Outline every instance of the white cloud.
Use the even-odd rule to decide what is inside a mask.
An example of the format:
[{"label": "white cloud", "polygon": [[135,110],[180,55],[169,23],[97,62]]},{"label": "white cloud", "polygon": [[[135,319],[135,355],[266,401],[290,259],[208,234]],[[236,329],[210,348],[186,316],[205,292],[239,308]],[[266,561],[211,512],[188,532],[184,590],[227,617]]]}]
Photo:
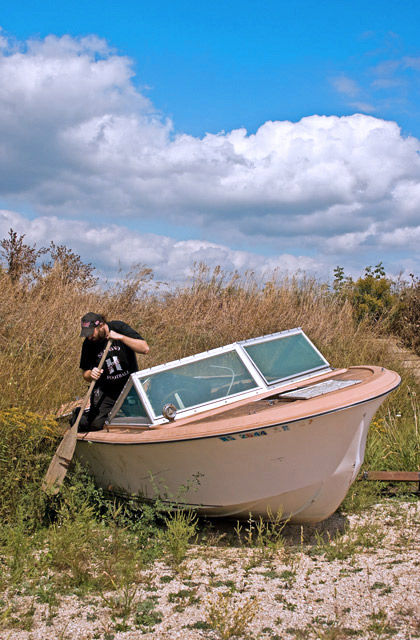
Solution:
[{"label": "white cloud", "polygon": [[365,113],[373,113],[378,110],[377,108],[374,104],[364,101],[355,101],[350,103],[350,106],[356,110]]},{"label": "white cloud", "polygon": [[390,232],[383,233],[379,239],[380,244],[384,249],[391,248],[395,249],[398,248],[407,251],[411,250],[417,253],[420,241],[420,226],[413,226],[411,227],[403,227]]},{"label": "white cloud", "polygon": [[391,196],[394,208],[398,216],[398,221],[392,226],[398,227],[407,223],[414,223],[419,221],[420,215],[420,181],[413,179],[407,179],[405,180],[400,180],[392,190]]},{"label": "white cloud", "polygon": [[349,97],[353,97],[357,96],[360,92],[360,88],[355,81],[347,76],[343,75],[332,79],[332,83],[335,89],[339,92]]},{"label": "white cloud", "polygon": [[374,227],[363,232],[353,233],[346,233],[339,236],[333,236],[325,241],[325,248],[326,252],[335,254],[340,253],[352,253],[356,250],[371,236],[375,235],[375,231]]},{"label": "white cloud", "polygon": [[404,57],[402,61],[403,64],[405,68],[409,68],[414,70],[416,71],[420,71],[420,57]]},{"label": "white cloud", "polygon": [[[345,117],[309,116],[298,122],[265,122],[253,135],[242,129],[197,138],[186,134],[177,135],[173,123],[155,112],[149,99],[136,88],[131,60],[109,49],[105,41],[93,36],[79,39],[52,36],[25,44],[6,42],[2,31],[0,41],[0,199],[19,211],[30,205],[37,218],[30,222],[23,218],[21,232],[29,228],[32,236],[61,242],[74,241],[85,259],[115,266],[122,260],[148,262],[165,273],[165,260],[173,272],[184,273],[193,256],[237,268],[239,264],[267,264],[267,260],[257,254],[231,250],[228,245],[276,251],[288,265],[301,264],[323,268],[322,253],[354,252],[380,243],[380,239],[404,226],[412,225],[420,205],[420,142],[412,137],[404,137],[396,123],[361,114]],[[209,242],[184,241],[142,233],[153,230],[155,221],[189,228],[189,238],[208,236]],[[349,97],[359,97],[359,86],[344,76],[335,80],[336,88]],[[143,231],[134,234],[123,226],[127,223]],[[314,257],[293,258],[293,254],[304,251]],[[112,236],[116,238],[111,255],[108,245]],[[364,103],[364,112],[372,106]]]},{"label": "white cloud", "polygon": [[248,270],[253,270],[260,275],[277,271],[282,274],[295,273],[299,271],[321,275],[328,277],[328,265],[307,256],[296,256],[284,254],[269,258],[250,252],[233,250],[223,245],[200,240],[178,241],[170,237],[153,234],[143,234],[132,231],[121,225],[111,224],[92,225],[86,222],[47,216],[30,220],[19,213],[7,210],[0,210],[0,238],[5,238],[12,227],[18,234],[25,234],[25,242],[41,247],[48,246],[51,240],[58,244],[64,244],[80,255],[85,262],[90,262],[97,266],[103,277],[114,277],[120,267],[125,273],[135,264],[143,264],[153,269],[156,279],[171,282],[184,279],[190,275],[195,263],[203,262],[211,268],[221,266],[228,271],[238,271],[242,273]]}]

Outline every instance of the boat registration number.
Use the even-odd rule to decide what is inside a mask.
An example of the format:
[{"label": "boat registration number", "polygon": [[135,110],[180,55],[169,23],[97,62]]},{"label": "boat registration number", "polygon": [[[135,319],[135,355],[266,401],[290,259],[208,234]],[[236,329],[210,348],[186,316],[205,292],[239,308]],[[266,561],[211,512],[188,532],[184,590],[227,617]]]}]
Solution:
[{"label": "boat registration number", "polygon": [[234,440],[239,439],[251,438],[256,437],[263,436],[267,435],[266,431],[262,430],[259,431],[242,433],[241,433],[234,436],[232,435],[228,435],[219,437],[219,439],[225,442]]}]

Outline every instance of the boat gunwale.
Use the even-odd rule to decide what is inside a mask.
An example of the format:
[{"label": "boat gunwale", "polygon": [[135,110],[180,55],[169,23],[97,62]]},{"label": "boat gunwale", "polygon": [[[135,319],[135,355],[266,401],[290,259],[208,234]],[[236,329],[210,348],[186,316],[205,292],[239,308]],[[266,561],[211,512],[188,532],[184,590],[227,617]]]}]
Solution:
[{"label": "boat gunwale", "polygon": [[[370,370],[372,375],[353,386],[335,390],[316,397],[283,404],[281,410],[295,406],[300,408],[307,407],[310,411],[310,405],[319,404],[320,398],[335,399],[339,396],[348,395],[350,388],[354,394],[355,387],[359,392],[363,389],[364,393],[359,395],[360,399],[350,403],[338,406],[332,405],[329,409],[312,413],[305,411],[304,415],[297,416],[267,424],[263,419],[259,423],[243,427],[239,426],[233,426],[209,433],[210,429],[205,432],[193,434],[182,432],[183,428],[190,429],[197,425],[214,417],[215,422],[223,418],[223,414],[230,410],[255,403],[261,400],[267,400],[274,395],[288,393],[284,386],[281,390],[272,389],[263,393],[256,398],[244,400],[229,405],[229,409],[222,407],[213,410],[211,415],[189,416],[174,422],[164,424],[140,427],[135,427],[135,432],[132,425],[119,424],[117,429],[80,433],[76,436],[79,442],[114,445],[152,445],[218,438],[229,435],[233,435],[277,427],[298,422],[313,420],[322,416],[347,410],[360,405],[365,404],[387,395],[399,386],[401,379],[398,373],[376,366],[360,365],[330,372],[319,376],[318,382],[360,369]],[[378,383],[382,377],[389,378],[392,374],[393,379],[388,382],[385,389],[375,395],[367,394],[367,388]],[[264,410],[257,414],[262,417],[273,411],[273,406],[269,406]],[[317,380],[312,378],[311,383],[316,384]],[[303,381],[299,388],[306,386]],[[131,433],[122,429],[132,430]],[[163,434],[168,431],[166,438]]]}]

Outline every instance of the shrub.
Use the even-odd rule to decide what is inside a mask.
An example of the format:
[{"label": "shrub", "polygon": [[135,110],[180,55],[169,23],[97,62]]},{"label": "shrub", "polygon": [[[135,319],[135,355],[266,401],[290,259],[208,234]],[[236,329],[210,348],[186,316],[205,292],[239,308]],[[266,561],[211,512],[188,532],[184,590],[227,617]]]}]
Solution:
[{"label": "shrub", "polygon": [[411,273],[411,283],[402,290],[400,300],[401,311],[394,323],[393,328],[395,332],[401,339],[404,345],[411,349],[420,356],[420,279],[416,278]]},{"label": "shrub", "polygon": [[17,409],[0,412],[0,476],[2,480],[0,492],[0,519],[4,522],[13,522],[19,517],[19,512],[23,514],[28,526],[33,526],[42,519],[46,502],[45,496],[41,490],[42,479],[47,469],[59,437],[59,430],[56,421],[50,417],[44,418],[34,413]]},{"label": "shrub", "polygon": [[367,321],[373,323],[386,319],[396,301],[392,293],[392,281],[386,277],[382,262],[381,262],[373,268],[369,266],[365,268],[365,272],[363,276],[354,281],[351,277],[345,276],[344,269],[338,266],[334,271],[335,280],[334,278],[333,288],[336,297],[343,302],[349,301],[352,307],[355,322],[358,324],[363,321]]},{"label": "shrub", "polygon": [[354,310],[356,323],[358,323],[366,318],[373,322],[377,322],[385,317],[389,312],[393,303],[393,299],[391,293],[391,283],[386,277],[379,277],[369,274],[364,274],[366,275],[355,282],[351,300]]}]

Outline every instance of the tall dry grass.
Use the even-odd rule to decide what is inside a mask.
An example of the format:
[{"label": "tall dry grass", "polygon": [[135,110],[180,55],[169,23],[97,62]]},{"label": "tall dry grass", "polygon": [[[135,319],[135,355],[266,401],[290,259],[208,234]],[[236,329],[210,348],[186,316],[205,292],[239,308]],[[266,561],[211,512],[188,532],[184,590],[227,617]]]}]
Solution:
[{"label": "tall dry grass", "polygon": [[236,341],[300,326],[335,367],[364,363],[389,365],[391,356],[384,341],[376,341],[373,329],[362,324],[355,328],[350,305],[337,299],[325,285],[313,278],[303,277],[280,278],[277,273],[271,273],[263,282],[250,272],[242,277],[198,264],[190,280],[180,285],[172,286],[154,283],[150,269],[138,268],[109,288],[92,290],[65,281],[57,269],[31,287],[13,285],[7,275],[0,273],[0,325],[2,329],[0,341],[0,409],[18,407],[43,413],[54,412],[60,405],[84,394],[86,389],[79,368],[81,341],[79,335],[80,317],[89,310],[105,314],[107,318],[124,320],[140,332],[152,348],[148,356],[139,356],[139,367],[144,368]]},{"label": "tall dry grass", "polygon": [[74,287],[62,283],[60,279],[52,277],[38,286],[28,289],[18,286],[13,286],[6,275],[0,278],[0,298],[3,302],[0,309],[0,322],[2,327],[0,347],[0,383],[2,391],[0,402],[0,408],[18,407],[43,412],[52,411],[63,402],[84,390],[75,371],[77,367],[78,349],[77,336],[78,328],[75,320],[80,314],[80,310],[96,302],[96,296],[81,291]]},{"label": "tall dry grass", "polygon": [[[416,383],[403,372],[386,339],[377,340],[378,328],[362,323],[355,327],[353,308],[316,279],[304,277],[281,278],[274,272],[262,282],[250,272],[244,278],[200,265],[187,283],[172,286],[155,283],[149,270],[140,267],[107,289],[90,289],[62,278],[59,270],[54,270],[31,286],[12,284],[8,275],[0,273],[0,386],[0,473],[4,486],[0,493],[0,511],[14,521],[20,517],[42,523],[47,506],[40,481],[56,443],[43,429],[54,422],[46,419],[47,414],[54,414],[61,405],[83,395],[87,388],[79,369],[80,348],[80,317],[89,310],[105,314],[108,318],[125,320],[142,334],[152,348],[148,356],[139,356],[139,365],[143,368],[244,339],[301,326],[334,367],[362,364],[378,364],[399,371],[403,376],[403,384],[383,405],[370,429],[364,469],[420,470],[419,411],[413,400]],[[352,504],[364,502],[358,497],[360,482],[352,487],[350,498]]]}]

